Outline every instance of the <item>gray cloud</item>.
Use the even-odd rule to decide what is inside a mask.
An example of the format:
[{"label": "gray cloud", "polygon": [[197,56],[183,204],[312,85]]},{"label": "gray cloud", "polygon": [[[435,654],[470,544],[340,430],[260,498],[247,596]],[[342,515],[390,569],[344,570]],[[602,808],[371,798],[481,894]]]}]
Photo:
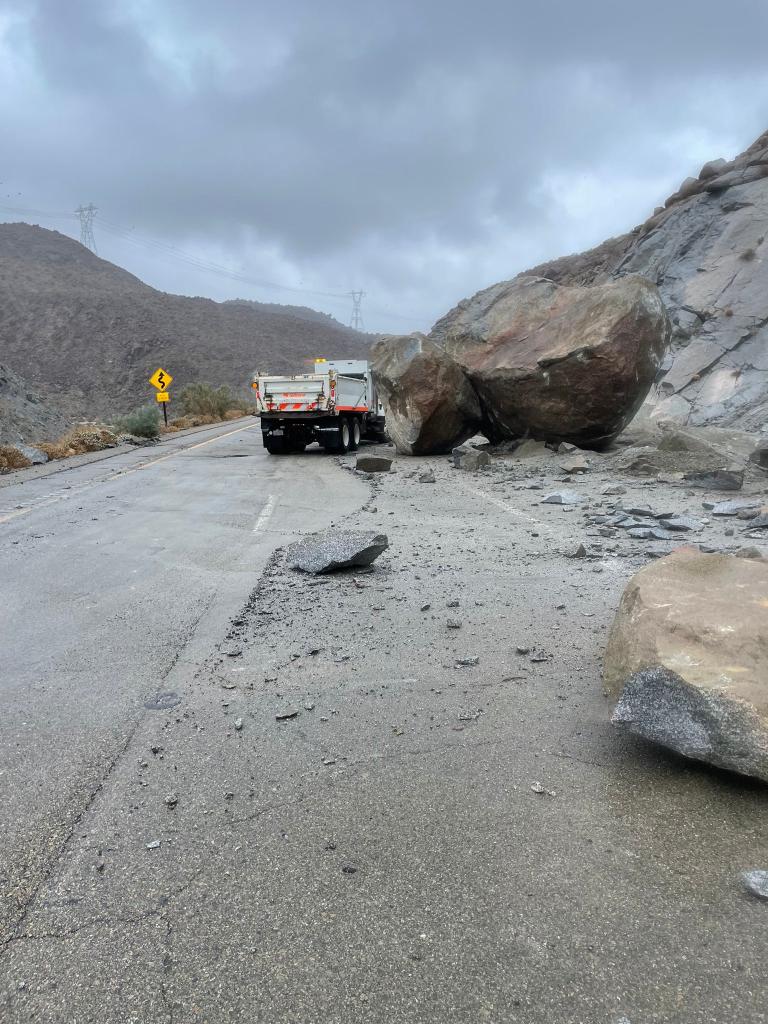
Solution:
[{"label": "gray cloud", "polygon": [[[550,256],[586,246],[633,225],[706,158],[737,153],[768,125],[768,80],[763,51],[768,15],[764,2],[733,0],[725,15],[721,3],[648,0],[641,8],[592,0],[442,2],[269,2],[189,0],[0,0],[0,203],[57,211],[94,199],[105,222],[96,228],[101,252],[159,287],[223,298],[238,295],[270,301],[301,301],[300,294],[255,287],[194,267],[146,241],[151,238],[253,278],[326,293],[365,287],[369,327],[383,331],[425,326],[461,296]],[[346,302],[306,295],[307,302],[344,316]],[[72,221],[40,218],[40,222],[73,232]],[[106,230],[118,224],[133,238]]]}]

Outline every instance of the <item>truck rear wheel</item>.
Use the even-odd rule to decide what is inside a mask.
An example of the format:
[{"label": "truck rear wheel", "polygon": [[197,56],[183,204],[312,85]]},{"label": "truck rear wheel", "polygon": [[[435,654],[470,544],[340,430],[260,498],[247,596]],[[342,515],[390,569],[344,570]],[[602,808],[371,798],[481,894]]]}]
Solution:
[{"label": "truck rear wheel", "polygon": [[351,418],[349,422],[350,426],[350,450],[354,451],[358,450],[361,438],[361,432],[360,421],[356,418]]},{"label": "truck rear wheel", "polygon": [[264,445],[269,454],[283,454],[287,453],[289,449],[286,443],[286,439],[283,437],[273,437],[266,434],[263,439]]},{"label": "truck rear wheel", "polygon": [[349,450],[351,438],[349,422],[345,419],[341,419],[338,428],[327,432],[327,439],[324,445],[326,451],[338,454],[344,454]]}]

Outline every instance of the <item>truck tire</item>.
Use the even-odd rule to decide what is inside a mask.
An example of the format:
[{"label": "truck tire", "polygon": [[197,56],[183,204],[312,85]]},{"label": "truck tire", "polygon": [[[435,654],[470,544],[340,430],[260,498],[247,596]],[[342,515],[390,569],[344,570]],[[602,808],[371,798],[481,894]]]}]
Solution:
[{"label": "truck tire", "polygon": [[358,450],[361,438],[361,428],[359,419],[355,418],[351,418],[349,422],[350,428],[350,450],[354,451]]},{"label": "truck tire", "polygon": [[349,423],[345,418],[340,421],[338,428],[327,432],[327,439],[324,446],[326,451],[338,454],[345,454],[349,449],[351,440]]},{"label": "truck tire", "polygon": [[270,455],[285,454],[289,450],[284,437],[271,437],[267,435],[263,437],[264,446]]}]

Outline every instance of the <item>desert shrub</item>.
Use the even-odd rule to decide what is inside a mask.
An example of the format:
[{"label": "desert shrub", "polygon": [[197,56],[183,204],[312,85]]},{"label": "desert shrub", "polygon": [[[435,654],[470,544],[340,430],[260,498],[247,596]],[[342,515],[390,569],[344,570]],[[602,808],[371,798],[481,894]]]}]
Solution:
[{"label": "desert shrub", "polygon": [[115,429],[120,433],[128,433],[140,437],[152,439],[158,437],[160,432],[160,419],[156,405],[146,405],[135,410],[118,420],[115,425]]},{"label": "desert shrub", "polygon": [[75,454],[75,451],[68,446],[58,442],[44,442],[34,445],[46,454],[50,460],[55,460],[62,459]]},{"label": "desert shrub", "polygon": [[220,420],[236,404],[228,386],[214,387],[208,383],[199,382],[186,385],[181,392],[181,401],[184,414],[190,416],[210,416]]},{"label": "desert shrub", "polygon": [[73,450],[75,454],[81,454],[100,451],[117,445],[117,435],[112,429],[102,424],[94,422],[79,423],[73,427],[57,441],[58,444]]},{"label": "desert shrub", "polygon": [[5,472],[17,469],[27,468],[32,465],[31,461],[17,449],[10,445],[0,445],[0,472]]},{"label": "desert shrub", "polygon": [[219,422],[220,418],[212,415],[182,415],[172,421],[166,429],[169,433],[190,428],[209,425]]}]

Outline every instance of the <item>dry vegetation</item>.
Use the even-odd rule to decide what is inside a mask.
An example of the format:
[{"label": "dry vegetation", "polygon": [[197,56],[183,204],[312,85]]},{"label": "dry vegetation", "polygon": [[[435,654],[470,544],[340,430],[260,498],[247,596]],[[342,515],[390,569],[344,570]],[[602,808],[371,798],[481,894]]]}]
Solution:
[{"label": "dry vegetation", "polygon": [[10,445],[2,445],[0,448],[0,472],[6,472],[17,469],[28,468],[32,463],[23,454],[14,447]]}]

